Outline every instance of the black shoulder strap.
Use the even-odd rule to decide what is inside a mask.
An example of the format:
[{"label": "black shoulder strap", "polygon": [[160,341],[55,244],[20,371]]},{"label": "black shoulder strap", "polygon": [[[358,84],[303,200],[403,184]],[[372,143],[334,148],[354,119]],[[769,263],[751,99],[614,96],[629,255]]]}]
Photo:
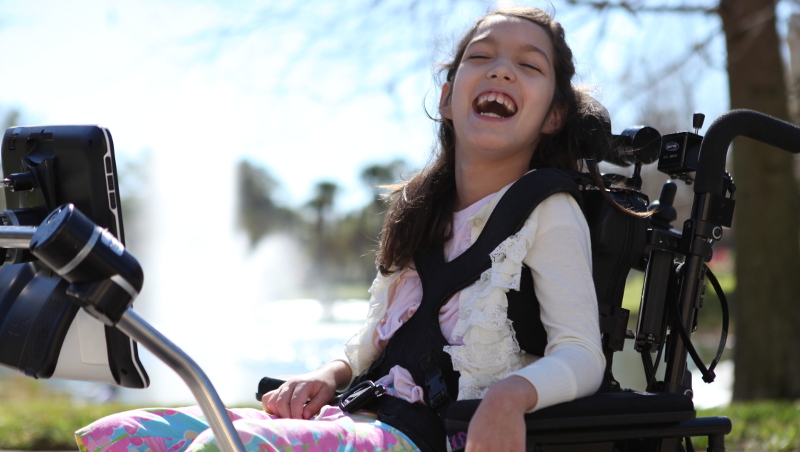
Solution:
[{"label": "black shoulder strap", "polygon": [[520,230],[531,213],[542,201],[556,193],[565,192],[570,194],[581,204],[581,192],[578,183],[573,179],[578,173],[548,168],[544,168],[527,173],[509,188],[494,210],[481,234],[473,246],[477,246],[488,255],[492,251],[507,238]]},{"label": "black shoulder strap", "polygon": [[[547,168],[543,168],[527,173],[510,187],[497,204],[476,242],[467,250],[451,262],[445,263],[442,246],[434,247],[423,252],[414,260],[417,269],[424,281],[423,273],[427,274],[431,272],[437,275],[436,280],[438,286],[450,287],[448,297],[473,281],[491,265],[490,253],[506,239],[520,230],[532,211],[544,200],[555,193],[564,192],[571,194],[581,204],[581,192],[578,183],[573,179],[578,173]],[[468,274],[472,280],[462,280]]]}]

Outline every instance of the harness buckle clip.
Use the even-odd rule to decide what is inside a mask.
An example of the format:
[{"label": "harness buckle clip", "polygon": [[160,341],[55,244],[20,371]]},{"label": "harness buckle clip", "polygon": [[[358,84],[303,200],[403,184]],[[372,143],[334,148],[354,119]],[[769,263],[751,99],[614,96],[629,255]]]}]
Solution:
[{"label": "harness buckle clip", "polygon": [[376,384],[369,380],[366,380],[351,388],[340,396],[338,404],[339,408],[344,412],[354,412],[374,400],[381,396],[386,392],[386,388],[380,384]]}]

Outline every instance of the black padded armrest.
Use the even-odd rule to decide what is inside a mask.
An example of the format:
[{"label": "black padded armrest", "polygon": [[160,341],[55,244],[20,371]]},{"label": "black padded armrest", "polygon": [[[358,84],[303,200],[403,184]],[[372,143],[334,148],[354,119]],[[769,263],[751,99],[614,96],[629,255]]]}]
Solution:
[{"label": "black padded armrest", "polygon": [[[620,392],[599,394],[556,405],[525,415],[526,425],[529,433],[543,430],[585,428],[612,426],[674,423],[696,419],[696,415],[693,404],[690,398],[679,394],[635,392]],[[464,430],[481,400],[466,400],[452,403],[448,409],[445,422],[447,430]]]}]

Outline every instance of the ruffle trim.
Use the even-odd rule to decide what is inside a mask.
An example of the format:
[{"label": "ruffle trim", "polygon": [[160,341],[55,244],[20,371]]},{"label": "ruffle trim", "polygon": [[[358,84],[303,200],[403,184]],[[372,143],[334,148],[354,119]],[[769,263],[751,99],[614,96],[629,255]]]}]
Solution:
[{"label": "ruffle trim", "polygon": [[520,369],[527,363],[516,339],[511,322],[507,316],[508,303],[506,294],[510,289],[519,290],[523,260],[531,247],[538,223],[534,218],[529,218],[517,233],[506,239],[490,254],[492,266],[484,272],[476,283],[462,290],[460,297],[459,318],[454,329],[454,334],[463,336],[464,346],[445,346],[445,351],[451,355],[454,368],[462,374],[459,380],[459,400],[482,398],[489,387],[509,373]]}]

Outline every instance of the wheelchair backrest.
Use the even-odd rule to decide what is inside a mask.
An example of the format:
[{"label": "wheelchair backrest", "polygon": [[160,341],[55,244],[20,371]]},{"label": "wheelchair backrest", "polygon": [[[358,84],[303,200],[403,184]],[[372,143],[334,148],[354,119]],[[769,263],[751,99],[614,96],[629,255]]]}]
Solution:
[{"label": "wheelchair backrest", "polygon": [[[623,296],[628,275],[631,269],[642,260],[645,252],[646,236],[649,219],[625,213],[615,207],[596,189],[592,190],[586,189],[583,193],[583,209],[590,229],[592,253],[593,275],[599,310],[603,350],[606,360],[607,384],[612,386],[603,388],[606,391],[617,389],[618,384],[611,375],[614,352],[622,350],[626,336],[629,311],[622,307]],[[621,206],[635,212],[645,212],[648,205],[646,196],[634,190],[619,189],[609,191],[610,196]]]}]

